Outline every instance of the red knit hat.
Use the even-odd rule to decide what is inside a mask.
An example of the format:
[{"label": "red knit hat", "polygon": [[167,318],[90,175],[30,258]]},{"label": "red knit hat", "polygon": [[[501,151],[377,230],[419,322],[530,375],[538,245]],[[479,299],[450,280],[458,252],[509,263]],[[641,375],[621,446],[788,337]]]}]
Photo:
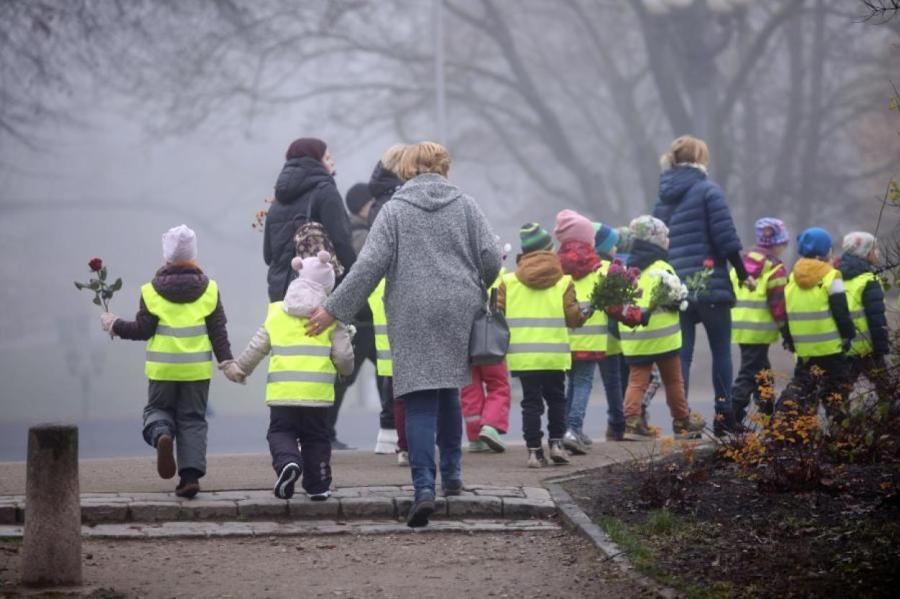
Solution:
[{"label": "red knit hat", "polygon": [[310,157],[316,160],[321,161],[327,151],[327,146],[325,142],[317,138],[299,138],[291,143],[286,153],[286,160],[304,157]]}]

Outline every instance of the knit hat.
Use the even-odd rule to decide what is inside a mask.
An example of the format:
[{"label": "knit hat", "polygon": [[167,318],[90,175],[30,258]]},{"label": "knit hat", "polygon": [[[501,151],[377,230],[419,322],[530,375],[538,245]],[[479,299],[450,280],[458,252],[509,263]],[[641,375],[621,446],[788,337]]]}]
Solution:
[{"label": "knit hat", "polygon": [[601,223],[593,223],[595,232],[594,237],[594,243],[596,251],[600,254],[604,254],[609,255],[613,247],[617,245],[619,240],[619,234],[617,230]]},{"label": "knit hat", "polygon": [[833,243],[828,232],[822,228],[816,227],[805,229],[797,238],[798,246],[798,253],[803,257],[826,257],[832,248]]},{"label": "knit hat", "polygon": [[866,258],[870,252],[875,248],[875,238],[872,234],[865,232],[858,231],[849,233],[844,237],[842,245],[843,253],[853,255],[862,258]]},{"label": "knit hat", "polygon": [[570,241],[581,241],[590,244],[594,242],[594,233],[592,224],[587,218],[572,210],[568,209],[564,209],[557,214],[555,228],[554,226],[553,234],[560,244]]},{"label": "knit hat", "polygon": [[668,238],[668,227],[659,219],[649,215],[642,215],[632,220],[629,227],[635,239],[645,241],[651,243],[660,247],[664,247]]},{"label": "knit hat", "polygon": [[756,221],[755,225],[756,243],[761,247],[767,248],[789,243],[789,234],[786,226],[782,220],[775,218],[765,217]]},{"label": "knit hat", "polygon": [[317,256],[305,258],[297,257],[293,258],[291,262],[291,267],[298,272],[298,277],[301,279],[314,282],[324,287],[327,292],[333,290],[335,283],[335,275],[332,265],[330,264],[331,256],[329,252],[323,250],[318,252]]},{"label": "knit hat", "polygon": [[310,157],[316,160],[321,161],[327,150],[327,146],[325,142],[316,138],[300,138],[293,141],[290,145],[286,153],[286,160],[304,157]]},{"label": "knit hat", "polygon": [[352,214],[357,215],[365,204],[372,199],[368,184],[366,183],[357,183],[348,190],[345,201],[348,211]]},{"label": "knit hat", "polygon": [[628,226],[620,226],[615,229],[618,235],[617,249],[619,253],[629,253],[631,250],[634,236]]},{"label": "knit hat", "polygon": [[170,263],[191,261],[197,259],[197,242],[195,232],[183,224],[168,230],[163,234],[162,239],[163,254],[165,261]]},{"label": "knit hat", "polygon": [[548,232],[537,223],[527,223],[521,227],[519,232],[522,249],[522,253],[528,253],[536,251],[548,251],[553,249],[553,241]]}]

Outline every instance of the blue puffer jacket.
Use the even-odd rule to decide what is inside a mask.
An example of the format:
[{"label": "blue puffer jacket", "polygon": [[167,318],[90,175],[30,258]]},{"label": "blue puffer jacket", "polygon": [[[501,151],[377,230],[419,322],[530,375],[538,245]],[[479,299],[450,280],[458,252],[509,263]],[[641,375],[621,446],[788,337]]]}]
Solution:
[{"label": "blue puffer jacket", "polygon": [[653,212],[654,216],[662,220],[669,228],[669,262],[676,270],[682,281],[702,268],[703,261],[707,258],[713,258],[715,265],[706,293],[700,295],[699,301],[703,303],[734,305],[735,298],[728,272],[727,259],[740,251],[742,247],[722,190],[717,184],[709,180],[704,172],[694,167],[679,166],[660,174],[659,198]]}]

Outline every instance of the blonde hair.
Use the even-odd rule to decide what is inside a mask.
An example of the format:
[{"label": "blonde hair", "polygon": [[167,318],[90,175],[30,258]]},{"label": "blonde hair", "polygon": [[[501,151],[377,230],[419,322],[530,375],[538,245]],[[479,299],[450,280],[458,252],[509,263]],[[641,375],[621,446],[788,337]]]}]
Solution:
[{"label": "blonde hair", "polygon": [[434,142],[426,141],[406,146],[401,155],[395,173],[404,181],[425,173],[435,173],[446,177],[449,171],[451,160],[449,153],[442,145]]},{"label": "blonde hair", "polygon": [[673,141],[668,151],[661,156],[660,161],[661,169],[668,170],[678,165],[688,165],[693,166],[705,171],[709,164],[709,151],[706,143],[701,139],[688,135],[683,135]]},{"label": "blonde hair", "polygon": [[396,174],[396,170],[398,166],[403,153],[407,147],[405,144],[394,144],[385,151],[381,159],[382,166],[386,169]]}]

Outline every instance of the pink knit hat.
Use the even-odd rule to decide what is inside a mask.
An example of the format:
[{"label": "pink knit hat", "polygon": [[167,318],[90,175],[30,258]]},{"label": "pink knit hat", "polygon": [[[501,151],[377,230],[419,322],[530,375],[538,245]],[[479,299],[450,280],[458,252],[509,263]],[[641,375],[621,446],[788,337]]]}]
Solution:
[{"label": "pink knit hat", "polygon": [[326,292],[332,291],[335,284],[335,276],[333,268],[330,263],[331,255],[325,251],[321,251],[314,257],[310,257],[306,258],[296,257],[292,259],[291,264],[292,268],[298,272],[299,278],[317,283],[325,288]]},{"label": "pink knit hat", "polygon": [[570,241],[581,241],[593,245],[594,241],[594,230],[592,222],[588,219],[574,211],[566,208],[558,213],[556,219],[556,224],[554,228],[553,233],[560,244]]}]

